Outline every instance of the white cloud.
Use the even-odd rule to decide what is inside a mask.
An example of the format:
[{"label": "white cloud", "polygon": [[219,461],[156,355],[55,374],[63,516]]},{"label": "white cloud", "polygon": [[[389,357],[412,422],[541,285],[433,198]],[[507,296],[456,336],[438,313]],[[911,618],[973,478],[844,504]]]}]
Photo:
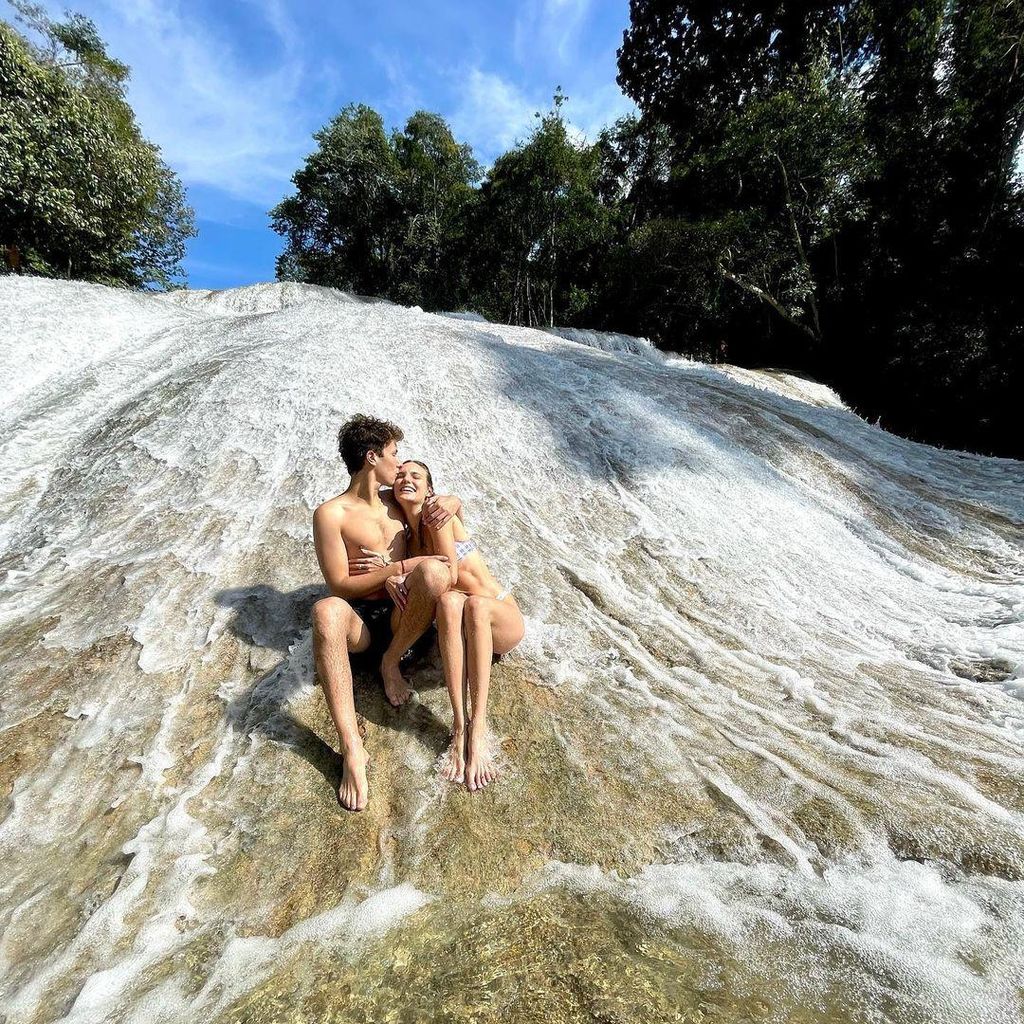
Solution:
[{"label": "white cloud", "polygon": [[461,102],[451,118],[457,137],[464,139],[488,162],[528,134],[534,122],[534,113],[540,108],[514,85],[499,75],[473,67],[469,70],[464,79]]},{"label": "white cloud", "polygon": [[[250,0],[249,4],[272,32],[281,49],[279,61],[268,69],[255,68],[231,47],[231,41],[202,22],[196,6],[173,0],[98,0],[73,5],[95,21],[110,53],[132,66],[128,97],[146,137],[161,147],[165,159],[188,184],[214,185],[235,197],[268,207],[286,193],[291,175],[312,147],[311,129],[302,96],[312,85],[301,55],[301,35],[281,0]],[[50,2],[53,17],[61,17],[61,7]]]},{"label": "white cloud", "polygon": [[[500,75],[474,67],[464,73],[461,90],[462,100],[450,119],[457,138],[469,142],[482,160],[487,164],[531,132],[536,122],[535,113],[550,110],[552,95],[528,94]],[[613,82],[593,91],[581,90],[581,96],[566,88],[570,100],[562,111],[575,138],[593,141],[602,128],[635,108]]]},{"label": "white cloud", "polygon": [[424,102],[418,89],[407,72],[405,62],[400,54],[376,46],[372,51],[374,57],[384,72],[389,85],[389,92],[386,102],[382,104],[395,119],[403,123],[414,111],[423,107]]},{"label": "white cloud", "polygon": [[561,63],[572,61],[578,45],[582,28],[587,18],[592,0],[530,0],[521,6],[516,22],[514,37],[514,49],[517,60],[527,66],[540,53]]},{"label": "white cloud", "polygon": [[570,100],[564,109],[570,121],[579,128],[586,137],[593,142],[600,130],[619,118],[637,110],[635,104],[625,95],[613,81],[596,89],[588,90],[581,88],[577,91],[566,89]]},{"label": "white cloud", "polygon": [[[529,135],[535,124],[535,112],[549,110],[555,85],[562,85],[571,99],[564,112],[575,130],[593,140],[600,128],[632,107],[612,81],[590,86],[596,74],[606,74],[580,53],[593,0],[528,0],[516,21],[515,43],[524,64],[514,79],[476,63],[440,64],[450,52],[450,41],[441,41],[439,52],[406,52],[389,43],[369,44],[369,51],[388,80],[386,97],[351,95],[360,71],[330,59],[329,40],[315,36],[316,29],[301,20],[290,0],[245,0],[230,10],[247,28],[233,37],[215,11],[187,0],[77,0],[72,6],[94,20],[112,55],[132,66],[129,97],[145,136],[160,146],[167,161],[190,186],[208,186],[265,210],[289,191],[291,176],[314,146],[311,135],[344,100],[362,98],[399,124],[419,106],[446,114],[458,138],[469,142],[485,164]],[[230,223],[249,215],[225,201],[215,210],[200,209],[201,216]],[[261,61],[240,47],[252,45],[253,27],[260,29]],[[45,0],[53,18],[61,18],[66,0]],[[440,78],[455,87],[442,89],[452,99],[441,103],[437,90]]]}]

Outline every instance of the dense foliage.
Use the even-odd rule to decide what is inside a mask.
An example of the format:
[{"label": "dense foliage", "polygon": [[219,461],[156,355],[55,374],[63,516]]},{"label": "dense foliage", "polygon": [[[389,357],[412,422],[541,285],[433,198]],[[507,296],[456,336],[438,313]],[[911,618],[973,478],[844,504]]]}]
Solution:
[{"label": "dense foliage", "polygon": [[751,365],[783,366],[827,380],[865,415],[922,440],[1004,454],[1024,455],[1013,422],[1024,379],[1024,193],[1017,165],[1024,122],[1024,4],[1010,0],[915,0],[823,2],[631,0],[631,22],[619,54],[619,82],[640,110],[606,129],[594,143],[574,138],[564,118],[561,92],[526,139],[496,160],[478,188],[479,168],[439,117],[420,112],[389,139],[377,114],[365,107],[348,107],[317,136],[319,147],[294,178],[297,192],[274,210],[275,226],[288,240],[279,275],[347,287],[433,308],[465,306],[510,323],[591,326],[647,335],[664,348]]},{"label": "dense foliage", "polygon": [[194,234],[193,217],[179,179],[161,159],[157,148],[143,138],[123,94],[129,68],[109,57],[91,21],[74,14],[61,24],[48,20],[37,5],[15,4],[46,43],[36,48],[10,26],[0,22],[0,242],[7,268],[124,285],[170,287],[181,278],[186,239]]},{"label": "dense foliage", "polygon": [[467,145],[456,142],[447,124],[435,114],[418,112],[388,138],[378,113],[363,105],[349,105],[315,136],[318,147],[292,179],[297,190],[271,211],[274,226],[287,240],[278,263],[278,277],[334,285],[436,309],[468,305],[494,318],[525,324],[565,323],[600,316],[594,297],[600,292],[601,252],[614,238],[615,205],[601,200],[602,164],[600,148],[571,140],[561,109],[565,98],[558,92],[552,110],[541,118],[527,141],[499,157],[479,187],[480,169]]},{"label": "dense foliage", "polygon": [[[687,290],[691,259],[734,286],[703,305],[700,330],[721,337],[729,358],[748,363],[782,362],[830,381],[863,412],[898,430],[930,441],[1020,455],[1014,406],[1023,385],[1024,196],[1015,165],[1024,128],[1024,6],[1011,0],[891,0],[887,2],[634,2],[620,57],[620,83],[649,119],[667,125],[675,150],[663,201],[651,222],[669,218],[678,225],[671,242],[684,247],[683,272],[664,287]],[[668,343],[692,330],[692,320],[657,332]]]},{"label": "dense foliage", "polygon": [[452,272],[459,218],[481,172],[468,146],[456,143],[446,123],[436,115],[419,111],[408,120],[404,131],[387,136],[379,114],[364,105],[349,105],[315,136],[318,146],[293,178],[297,191],[271,211],[273,227],[288,240],[277,266],[278,278],[334,285],[405,302],[433,306],[444,303],[458,284]]}]

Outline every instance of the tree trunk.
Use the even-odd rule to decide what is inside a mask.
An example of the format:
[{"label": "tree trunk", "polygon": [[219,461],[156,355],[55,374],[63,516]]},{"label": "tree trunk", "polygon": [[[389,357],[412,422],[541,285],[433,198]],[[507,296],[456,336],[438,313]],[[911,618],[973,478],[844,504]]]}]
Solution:
[{"label": "tree trunk", "polygon": [[794,212],[788,176],[783,162],[777,153],[773,153],[781,172],[785,195],[785,204],[791,230],[799,258],[809,281],[810,289],[808,296],[808,301],[814,326],[811,335],[816,342],[820,342],[821,338],[820,322],[814,289],[814,281],[799,231]]}]

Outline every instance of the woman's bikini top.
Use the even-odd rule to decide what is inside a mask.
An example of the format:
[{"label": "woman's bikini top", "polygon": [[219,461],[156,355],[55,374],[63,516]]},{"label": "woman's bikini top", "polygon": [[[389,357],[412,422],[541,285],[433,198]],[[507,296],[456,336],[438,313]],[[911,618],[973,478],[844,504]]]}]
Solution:
[{"label": "woman's bikini top", "polygon": [[[471,538],[464,539],[455,541],[455,546],[457,561],[461,561],[478,547],[476,541]],[[409,526],[405,525],[405,530],[407,538],[411,540],[412,532]]]},{"label": "woman's bikini top", "polygon": [[[468,555],[478,548],[476,541],[471,538],[467,538],[466,540],[455,540],[455,546],[457,561],[461,561]],[[495,596],[495,600],[502,601],[509,595],[510,591],[507,589],[501,589],[499,593]],[[411,538],[411,532],[410,527],[406,526],[407,535]]]},{"label": "woman's bikini top", "polygon": [[461,561],[470,553],[477,549],[477,545],[474,539],[466,539],[464,540],[455,540],[455,547],[457,560]]}]

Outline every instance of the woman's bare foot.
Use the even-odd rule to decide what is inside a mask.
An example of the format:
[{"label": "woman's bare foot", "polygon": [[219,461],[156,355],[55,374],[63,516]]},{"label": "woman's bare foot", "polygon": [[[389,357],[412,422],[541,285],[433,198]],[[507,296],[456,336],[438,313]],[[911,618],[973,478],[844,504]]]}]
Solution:
[{"label": "woman's bare foot", "polygon": [[403,706],[411,697],[413,692],[402,676],[398,662],[391,664],[385,658],[380,665],[380,672],[383,680],[386,696],[390,703],[396,707]]},{"label": "woman's bare foot", "polygon": [[487,725],[485,721],[478,727],[476,721],[470,725],[468,756],[465,771],[465,781],[468,790],[472,792],[483,788],[495,780],[498,774],[489,746]]},{"label": "woman's bare foot", "polygon": [[465,743],[464,731],[460,728],[453,731],[450,744],[443,756],[443,766],[442,773],[445,779],[451,782],[463,781],[465,768],[465,757],[464,753]]},{"label": "woman's bare foot", "polygon": [[338,800],[342,807],[351,811],[362,811],[368,804],[368,787],[365,768],[370,759],[361,745],[343,756],[343,767],[342,778],[338,788]]}]

